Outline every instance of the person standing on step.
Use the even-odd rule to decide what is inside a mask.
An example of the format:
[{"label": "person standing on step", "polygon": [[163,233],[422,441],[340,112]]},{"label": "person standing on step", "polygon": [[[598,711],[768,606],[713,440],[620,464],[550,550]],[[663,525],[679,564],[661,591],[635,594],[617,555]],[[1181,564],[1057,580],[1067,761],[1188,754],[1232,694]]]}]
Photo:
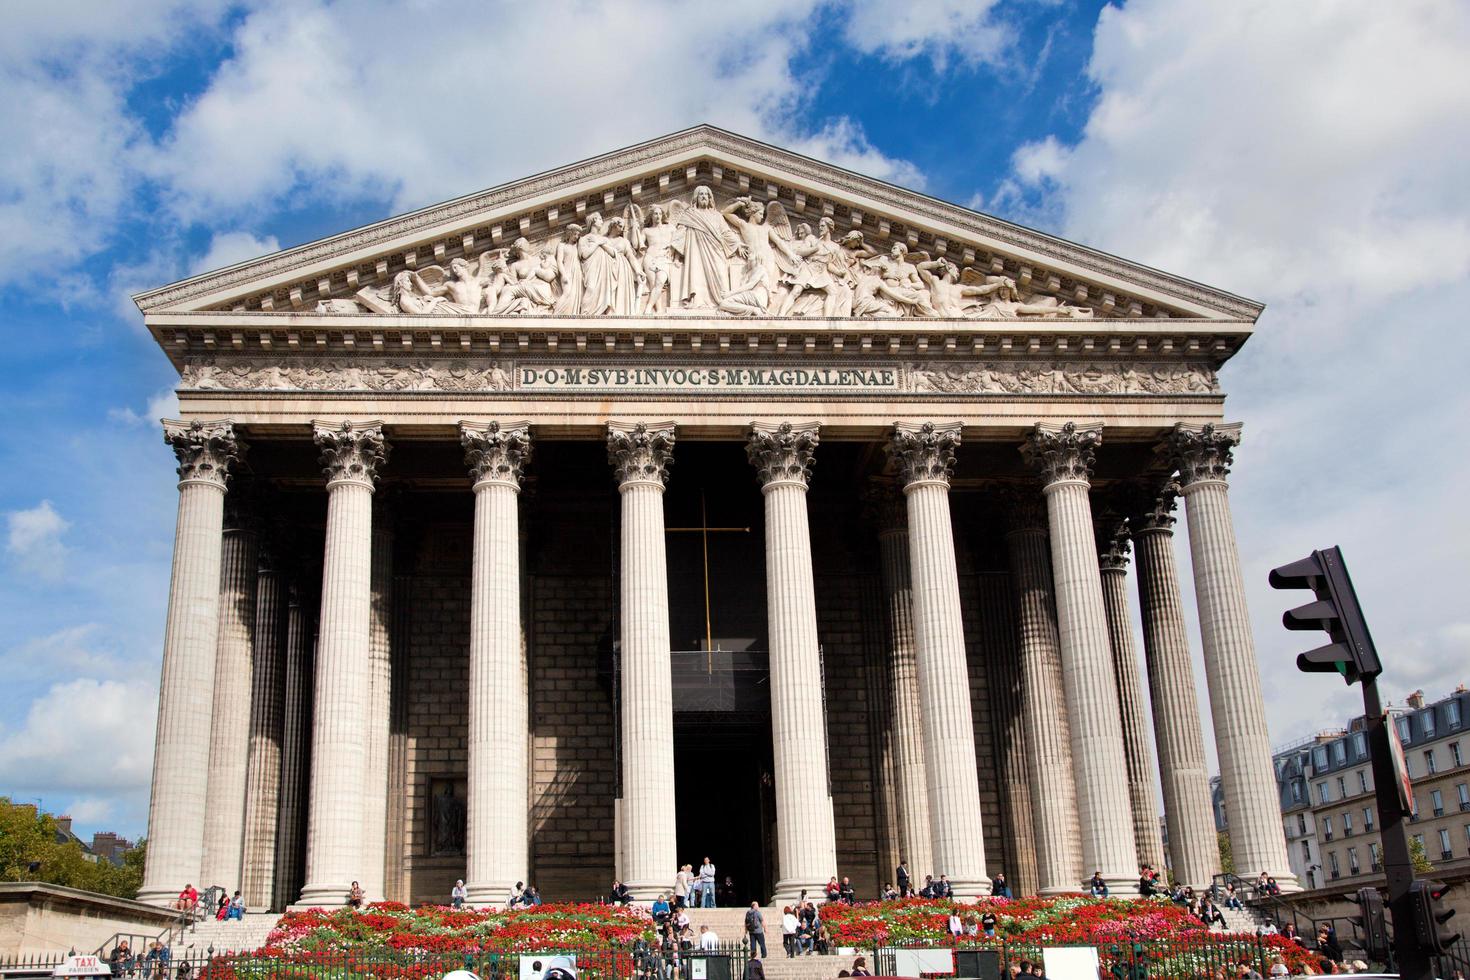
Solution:
[{"label": "person standing on step", "polygon": [[716,886],[716,867],[709,856],[706,856],[700,869],[699,880],[703,908],[716,908],[715,894]]},{"label": "person standing on step", "polygon": [[911,875],[906,860],[901,858],[896,871],[896,876],[899,895],[902,897],[911,897],[913,893],[911,881]]},{"label": "person standing on step", "polygon": [[752,901],[750,908],[745,914],[744,921],[745,930],[749,936],[751,956],[755,956],[756,947],[759,946],[761,959],[768,955],[765,941],[763,916],[758,902]]},{"label": "person standing on step", "polygon": [[689,906],[691,889],[693,878],[691,865],[686,864],[681,866],[676,876],[675,899],[676,907],[681,909]]}]

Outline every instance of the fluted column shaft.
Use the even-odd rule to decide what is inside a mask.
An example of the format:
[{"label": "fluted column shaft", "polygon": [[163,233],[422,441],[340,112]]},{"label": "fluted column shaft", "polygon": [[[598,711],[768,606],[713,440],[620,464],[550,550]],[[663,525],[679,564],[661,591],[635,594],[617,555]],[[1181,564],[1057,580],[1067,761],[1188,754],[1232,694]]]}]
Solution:
[{"label": "fluted column shaft", "polygon": [[650,900],[667,891],[677,858],[673,833],[678,802],[675,785],[672,734],[673,719],[670,634],[663,492],[674,441],[673,423],[654,427],[640,423],[630,426],[609,426],[609,455],[617,476],[621,501],[620,563],[621,605],[622,802],[620,808],[624,882],[637,900]]},{"label": "fluted column shaft", "polygon": [[264,559],[257,575],[255,636],[250,714],[247,783],[244,812],[245,838],[242,891],[247,908],[261,910],[271,908],[274,899],[284,708],[284,680],[283,663],[287,621],[285,591],[281,575]]},{"label": "fluted column shaft", "polygon": [[1176,571],[1172,531],[1166,526],[1135,528],[1133,536],[1143,638],[1172,867],[1176,880],[1198,889],[1208,884],[1219,869],[1218,850],[1191,655]]},{"label": "fluted column shaft", "polygon": [[1077,890],[1082,875],[1075,787],[1071,758],[1070,719],[1066,710],[1047,536],[1040,523],[1045,515],[1036,515],[1037,520],[1020,519],[1006,538],[1017,611],[1023,715],[1036,861],[1038,894],[1049,895]]},{"label": "fluted column shaft", "polygon": [[377,507],[372,529],[370,585],[369,694],[364,720],[365,758],[363,796],[363,846],[360,883],[369,901],[381,901],[385,896],[388,784],[388,748],[393,677],[391,667],[394,530],[386,509],[375,499]]},{"label": "fluted column shaft", "polygon": [[817,426],[782,423],[778,426],[753,426],[747,451],[759,474],[764,500],[766,583],[779,868],[774,900],[777,904],[795,899],[804,888],[814,895],[837,870],[835,835],[828,768],[823,677],[817,626],[806,490],[814,450],[818,443]]},{"label": "fluted column shaft", "polygon": [[934,872],[949,875],[956,897],[967,899],[988,893],[968,671],[948,492],[954,452],[960,437],[959,425],[939,426],[928,423],[915,428],[897,427],[888,451],[896,458],[904,484],[909,533],[914,629]]},{"label": "fluted column shaft", "polygon": [[896,517],[900,523],[884,524],[878,535],[882,580],[888,614],[889,635],[888,680],[891,696],[891,726],[899,853],[914,873],[921,876],[935,868],[930,840],[928,795],[914,633],[907,516],[899,497]]},{"label": "fluted column shaft", "polygon": [[210,742],[209,789],[205,815],[205,844],[201,878],[209,886],[219,885],[232,892],[241,885],[255,621],[257,575],[257,537],[254,530],[238,527],[225,529],[223,536],[216,661]]},{"label": "fluted column shaft", "polygon": [[1154,785],[1155,757],[1151,742],[1140,680],[1139,665],[1127,597],[1127,566],[1115,557],[1112,561],[1105,555],[1102,561],[1101,581],[1113,657],[1113,668],[1117,687],[1127,769],[1129,798],[1131,803],[1137,863],[1162,872],[1165,866]]},{"label": "fluted column shaft", "polygon": [[473,539],[469,690],[469,782],[466,836],[468,901],[474,904],[500,903],[516,881],[528,880],[528,704],[522,656],[520,558],[518,500],[522,470],[530,451],[526,426],[476,425],[462,422],[461,435],[472,477],[475,500]]},{"label": "fluted column shaft", "polygon": [[317,425],[316,437],[327,474],[328,500],[313,721],[311,783],[306,846],[306,881],[300,900],[301,905],[331,907],[345,904],[351,883],[364,875],[364,810],[362,798],[367,758],[364,724],[370,697],[372,506],[376,468],[384,456],[381,426],[345,424],[339,427]]},{"label": "fluted column shaft", "polygon": [[1171,443],[1180,472],[1180,495],[1184,496],[1207,681],[1233,858],[1237,868],[1248,874],[1264,870],[1288,891],[1299,887],[1289,867],[1280,819],[1279,796],[1272,759],[1263,698],[1228,497],[1227,477],[1233,448],[1239,441],[1240,424],[1176,428]]},{"label": "fluted column shaft", "polygon": [[1100,871],[1116,895],[1137,892],[1136,851],[1116,681],[1113,674],[1111,642],[1102,593],[1089,496],[1089,481],[1093,448],[1101,439],[1100,427],[1079,427],[1070,423],[1060,427],[1036,426],[1028,448],[1044,477],[1066,706],[1071,722],[1070,734],[1084,872]]},{"label": "fluted column shaft", "polygon": [[216,660],[224,498],[229,469],[240,453],[231,423],[223,422],[165,422],[165,437],[179,460],[179,499],[163,653],[148,829],[149,849],[140,900],[156,904],[170,903],[187,884],[201,885],[211,714]]},{"label": "fluted column shaft", "polygon": [[286,619],[287,623],[283,663],[283,704],[280,795],[277,818],[277,845],[276,874],[272,905],[273,910],[284,909],[299,897],[302,885],[303,853],[306,807],[309,791],[309,760],[313,672],[312,629],[309,612],[301,600],[299,589],[293,588],[289,592]]}]

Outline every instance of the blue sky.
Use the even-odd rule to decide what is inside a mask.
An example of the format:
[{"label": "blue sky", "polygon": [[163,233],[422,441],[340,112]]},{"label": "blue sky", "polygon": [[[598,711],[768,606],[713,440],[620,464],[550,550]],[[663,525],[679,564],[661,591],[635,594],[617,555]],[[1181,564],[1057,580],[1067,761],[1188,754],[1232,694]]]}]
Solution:
[{"label": "blue sky", "polygon": [[0,436],[0,792],[71,812],[83,829],[143,830],[176,492],[156,419],[172,412],[173,372],[143,328],[128,293],[707,121],[1268,302],[1257,336],[1224,373],[1230,417],[1247,423],[1233,495],[1275,743],[1339,722],[1353,707],[1352,693],[1290,667],[1300,641],[1275,626],[1284,599],[1263,587],[1266,568],[1332,542],[1343,544],[1389,664],[1388,691],[1442,694],[1468,678],[1470,530],[1461,501],[1470,470],[1463,442],[1470,404],[1461,361],[1470,297],[1470,60],[1470,9],[1451,0],[1400,3],[1143,0],[1122,5],[932,0],[923,4],[757,0],[737,5],[662,2],[498,4],[80,0],[11,8],[0,47],[7,152],[0,162],[0,290],[5,338]]}]

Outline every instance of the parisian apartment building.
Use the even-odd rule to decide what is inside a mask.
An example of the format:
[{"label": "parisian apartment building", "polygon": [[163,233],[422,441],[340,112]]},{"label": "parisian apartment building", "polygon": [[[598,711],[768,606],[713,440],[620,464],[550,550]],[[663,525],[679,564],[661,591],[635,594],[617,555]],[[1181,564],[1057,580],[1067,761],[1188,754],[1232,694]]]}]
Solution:
[{"label": "parisian apartment building", "polygon": [[[1363,884],[1382,871],[1382,846],[1365,717],[1358,716],[1343,728],[1328,730],[1276,750],[1273,755],[1291,869],[1306,889]],[[1415,812],[1408,831],[1437,872],[1470,871],[1470,733],[1465,722],[1470,715],[1470,695],[1462,684],[1450,696],[1428,703],[1422,691],[1413,693],[1404,705],[1389,708],[1414,790]],[[1217,791],[1215,798],[1216,828],[1225,829],[1225,812]],[[1256,874],[1254,868],[1236,868],[1244,877]]]}]

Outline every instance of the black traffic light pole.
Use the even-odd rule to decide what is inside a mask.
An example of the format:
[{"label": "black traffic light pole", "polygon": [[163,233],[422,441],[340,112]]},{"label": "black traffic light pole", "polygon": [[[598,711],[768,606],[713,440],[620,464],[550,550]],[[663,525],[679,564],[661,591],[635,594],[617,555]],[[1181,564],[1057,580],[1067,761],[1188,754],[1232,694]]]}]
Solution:
[{"label": "black traffic light pole", "polygon": [[1399,793],[1399,779],[1393,760],[1391,721],[1384,713],[1379,696],[1375,676],[1362,681],[1364,707],[1380,825],[1389,909],[1394,925],[1393,949],[1398,971],[1403,980],[1430,980],[1434,975],[1430,956],[1417,938],[1411,892],[1414,875],[1409,847],[1406,815]]},{"label": "black traffic light pole", "polygon": [[1314,551],[1310,557],[1272,570],[1269,579],[1273,589],[1312,589],[1318,601],[1285,612],[1282,625],[1291,630],[1325,630],[1333,642],[1297,656],[1298,668],[1306,672],[1338,672],[1349,684],[1361,682],[1380,825],[1389,909],[1394,925],[1394,954],[1402,980],[1429,980],[1433,977],[1429,939],[1420,936],[1414,896],[1414,879],[1399,777],[1394,761],[1396,736],[1383,709],[1376,682],[1382,667],[1339,547]]}]

